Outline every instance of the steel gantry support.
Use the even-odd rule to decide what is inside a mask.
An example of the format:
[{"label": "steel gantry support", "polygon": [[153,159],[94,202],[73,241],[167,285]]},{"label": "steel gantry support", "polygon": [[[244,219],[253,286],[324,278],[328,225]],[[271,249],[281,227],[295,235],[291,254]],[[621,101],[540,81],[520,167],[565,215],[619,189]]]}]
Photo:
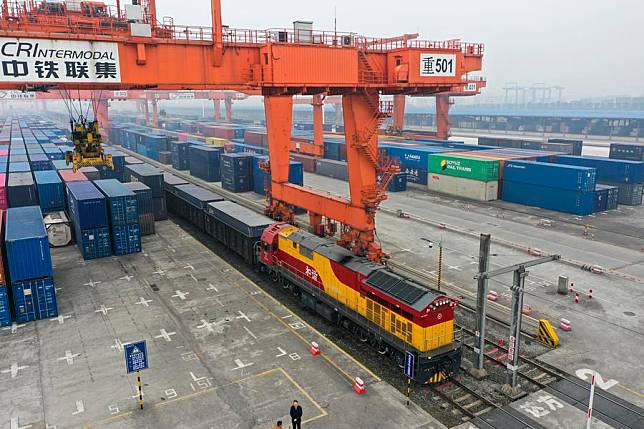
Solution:
[{"label": "steel gantry support", "polygon": [[508,347],[508,360],[507,367],[508,371],[507,384],[503,386],[503,392],[511,397],[516,398],[522,395],[516,383],[519,357],[523,303],[523,295],[525,278],[528,274],[525,268],[559,260],[561,255],[552,255],[495,270],[489,271],[489,262],[491,237],[487,234],[481,234],[479,262],[479,273],[473,278],[478,281],[477,310],[477,334],[475,351],[478,355],[476,366],[470,370],[471,374],[479,379],[484,377],[488,374],[484,368],[486,328],[487,281],[497,276],[513,272],[514,276],[512,287],[512,306],[511,323]]},{"label": "steel gantry support", "polygon": [[213,99],[214,115],[214,120],[217,121],[221,121],[221,100],[219,99]]}]

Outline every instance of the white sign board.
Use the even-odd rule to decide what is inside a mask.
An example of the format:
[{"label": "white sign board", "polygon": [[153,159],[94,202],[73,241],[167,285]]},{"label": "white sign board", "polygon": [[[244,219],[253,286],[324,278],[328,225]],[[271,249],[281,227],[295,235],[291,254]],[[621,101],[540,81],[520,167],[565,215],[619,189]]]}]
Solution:
[{"label": "white sign board", "polygon": [[467,92],[473,92],[477,91],[477,84],[475,83],[469,83],[465,86],[464,87],[464,91]]},{"label": "white sign board", "polygon": [[113,96],[116,98],[127,98],[128,96],[128,91],[124,90],[116,90],[118,91],[114,91]]},{"label": "white sign board", "polygon": [[36,99],[36,94],[33,92],[29,92],[9,91],[0,91],[0,99]]},{"label": "white sign board", "polygon": [[195,99],[195,94],[192,92],[179,92],[175,93],[171,92],[170,94],[169,92],[169,99],[172,100],[182,100]]},{"label": "white sign board", "polygon": [[0,38],[0,82],[32,82],[55,83],[117,83],[121,81],[118,48],[117,43],[105,42],[13,38]]},{"label": "white sign board", "polygon": [[452,77],[456,76],[456,54],[420,54],[420,68],[419,72],[421,77]]}]

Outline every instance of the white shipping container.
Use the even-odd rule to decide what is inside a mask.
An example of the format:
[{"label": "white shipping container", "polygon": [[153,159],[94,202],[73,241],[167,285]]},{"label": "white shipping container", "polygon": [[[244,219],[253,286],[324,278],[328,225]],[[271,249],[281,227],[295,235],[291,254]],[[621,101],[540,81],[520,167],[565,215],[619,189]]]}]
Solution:
[{"label": "white shipping container", "polygon": [[433,173],[428,173],[428,190],[459,197],[480,201],[490,201],[498,199],[498,181],[490,181],[486,182],[460,177],[444,175]]}]

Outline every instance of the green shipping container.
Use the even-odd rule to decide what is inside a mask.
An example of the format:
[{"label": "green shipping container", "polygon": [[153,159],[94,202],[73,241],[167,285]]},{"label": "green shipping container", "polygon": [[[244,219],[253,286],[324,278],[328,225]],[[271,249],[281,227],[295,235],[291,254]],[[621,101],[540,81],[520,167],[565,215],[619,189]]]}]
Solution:
[{"label": "green shipping container", "polygon": [[459,177],[482,181],[491,181],[498,180],[499,172],[499,160],[469,157],[464,155],[433,154],[428,157],[428,172]]}]

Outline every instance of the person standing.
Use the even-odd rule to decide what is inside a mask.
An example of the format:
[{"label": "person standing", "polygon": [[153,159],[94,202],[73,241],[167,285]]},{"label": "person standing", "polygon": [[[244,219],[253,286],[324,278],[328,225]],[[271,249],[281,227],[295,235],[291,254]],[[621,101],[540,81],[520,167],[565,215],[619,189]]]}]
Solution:
[{"label": "person standing", "polygon": [[297,400],[294,400],[291,407],[290,412],[291,419],[292,421],[292,428],[295,429],[301,429],[301,420],[303,413],[302,407],[299,404]]}]

